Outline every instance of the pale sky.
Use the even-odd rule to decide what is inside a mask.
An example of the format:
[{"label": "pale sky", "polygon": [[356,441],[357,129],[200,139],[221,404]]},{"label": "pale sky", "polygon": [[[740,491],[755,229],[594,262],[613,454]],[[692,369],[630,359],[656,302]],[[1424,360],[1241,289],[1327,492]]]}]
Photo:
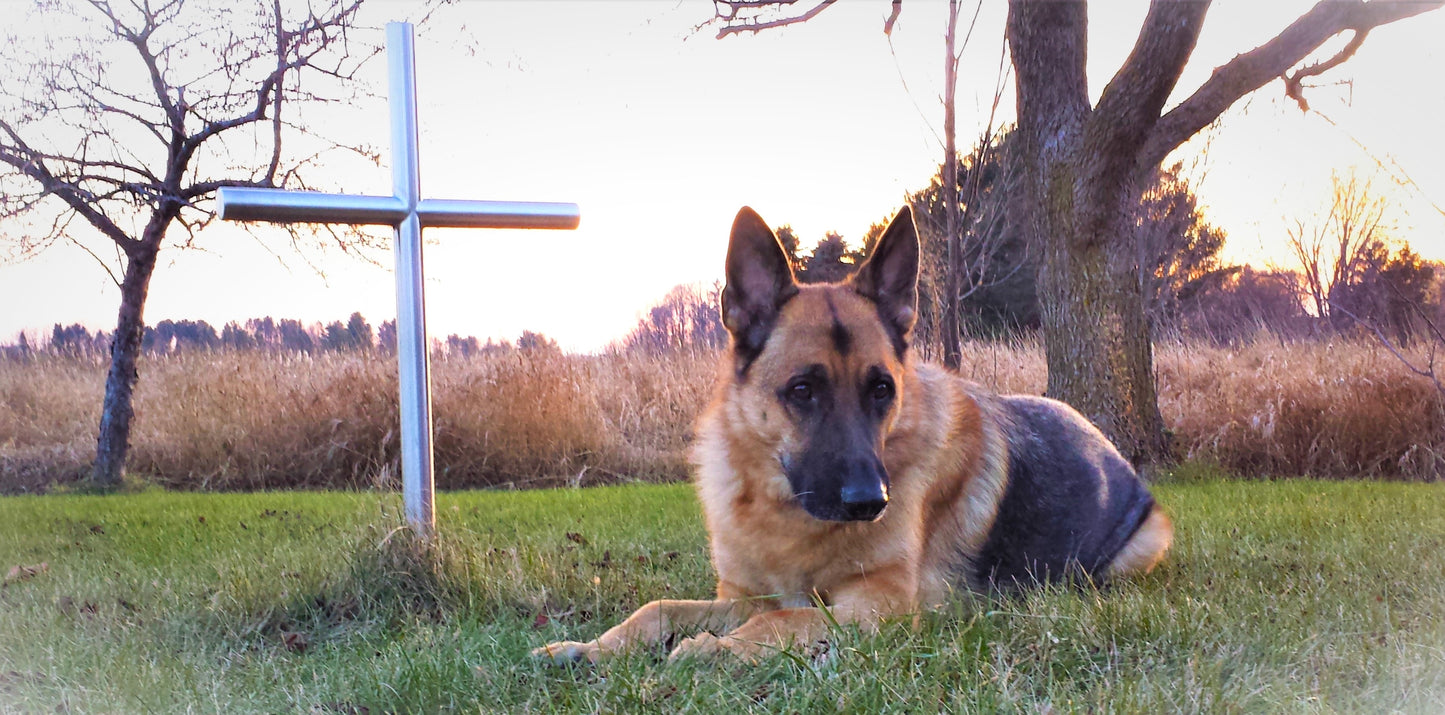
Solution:
[{"label": "pale sky", "polygon": [[[729,223],[740,205],[752,205],[773,225],[791,224],[807,246],[831,229],[856,242],[870,224],[893,215],[907,192],[924,187],[941,160],[941,75],[945,2],[906,1],[891,52],[881,29],[888,0],[848,0],[800,26],[723,40],[692,28],[711,15],[711,3],[702,1],[538,2],[464,2],[439,14],[417,37],[422,192],[429,197],[577,202],[582,207],[582,227],[572,232],[431,230],[425,256],[430,333],[513,339],[524,329],[544,332],[572,350],[597,350],[629,330],[643,310],[675,284],[720,279]],[[1357,171],[1398,202],[1399,233],[1424,255],[1445,260],[1445,217],[1429,203],[1445,206],[1445,145],[1439,137],[1445,90],[1437,75],[1444,64],[1445,10],[1374,31],[1356,57],[1327,75],[1307,96],[1335,125],[1298,109],[1276,81],[1239,104],[1175,157],[1188,162],[1209,219],[1229,232],[1228,257],[1258,263],[1283,260],[1277,244],[1288,222],[1317,211],[1329,196],[1331,172]],[[233,226],[214,224],[197,241],[203,251],[165,251],[152,283],[146,320],[203,319],[215,326],[259,316],[329,322],[359,310],[375,325],[395,315],[389,255],[376,267],[334,252],[297,256],[274,227],[260,242]],[[0,268],[0,340],[62,322],[113,330],[119,292],[93,258],[75,246],[57,245],[37,259]],[[1193,91],[1216,66],[1268,39],[1312,4],[1300,1],[1218,0],[1173,102]],[[1005,4],[993,1],[984,11],[964,56],[959,92],[959,146],[967,147],[982,125],[999,67]],[[1093,2],[1090,21],[1090,80],[1095,97],[1128,52],[1148,4],[1142,0]],[[379,102],[347,109],[325,130],[339,140],[387,146],[386,108]],[[319,178],[354,193],[389,193],[388,167],[351,167]],[[374,25],[413,9],[397,1],[369,7]],[[384,92],[385,64],[377,60],[363,74]],[[75,235],[102,256],[114,254],[103,239]],[[1012,121],[1013,86],[1005,90],[1002,119]],[[1390,163],[1393,173],[1379,173],[1376,159]],[[1394,186],[1406,174],[1419,188]]]}]

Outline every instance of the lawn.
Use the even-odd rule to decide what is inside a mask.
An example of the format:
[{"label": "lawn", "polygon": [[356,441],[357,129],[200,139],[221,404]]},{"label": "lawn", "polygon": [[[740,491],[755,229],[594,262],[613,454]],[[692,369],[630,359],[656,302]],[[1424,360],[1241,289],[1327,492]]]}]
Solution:
[{"label": "lawn", "polygon": [[1445,707],[1445,493],[1436,484],[1217,481],[1160,485],[1155,494],[1174,516],[1179,536],[1169,560],[1149,577],[1104,591],[1047,590],[1014,600],[961,595],[948,611],[886,626],[876,637],[844,631],[820,658],[780,655],[753,667],[725,661],[669,665],[655,653],[640,653],[594,668],[552,668],[528,660],[527,650],[552,639],[592,637],[653,597],[709,597],[711,583],[703,527],[690,489],[684,485],[644,485],[558,491],[445,493],[439,496],[441,543],[428,559],[414,558],[394,497],[367,493],[315,493],[63,495],[0,498],[0,571],[14,571],[0,590],[0,711],[109,712],[664,711],[932,712],[1441,712]]}]

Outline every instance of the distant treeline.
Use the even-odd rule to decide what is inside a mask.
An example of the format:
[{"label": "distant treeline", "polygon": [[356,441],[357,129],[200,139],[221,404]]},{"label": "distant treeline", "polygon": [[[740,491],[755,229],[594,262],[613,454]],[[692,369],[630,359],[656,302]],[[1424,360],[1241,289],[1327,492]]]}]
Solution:
[{"label": "distant treeline", "polygon": [[[1293,339],[1376,332],[1404,346],[1445,327],[1445,265],[1424,260],[1406,244],[1392,251],[1377,241],[1352,260],[1352,270],[1328,277],[1296,270],[1266,270],[1217,263],[1221,239],[1187,260],[1176,260],[1145,274],[1147,307],[1156,336],[1228,344],[1249,340],[1262,333]],[[396,353],[396,321],[385,321],[375,328],[357,311],[344,322],[312,323],[267,317],[227,323],[218,331],[204,320],[165,320],[144,329],[143,352],[152,355],[228,350],[303,353],[375,353],[387,355]],[[717,350],[728,342],[717,308],[721,283],[709,286],[677,285],[641,314],[635,327],[611,346],[613,351],[658,354],[679,350]],[[1030,335],[1040,326],[1034,264],[1027,260],[1003,279],[961,300],[964,328],[972,339],[1018,338]],[[839,234],[829,232],[805,254],[790,227],[782,226],[777,230],[799,280],[805,283],[844,280],[864,258],[876,232],[864,236],[865,249],[849,249]],[[20,334],[15,344],[0,346],[0,357],[20,357],[36,352],[72,356],[108,355],[112,334],[78,325],[54,324],[47,340]],[[526,330],[514,342],[454,334],[431,340],[431,354],[441,358],[467,358],[513,350],[561,352],[553,338]],[[924,280],[915,345],[929,357],[938,353],[936,283]],[[1003,266],[984,269],[1002,273]]]},{"label": "distant treeline", "polygon": [[[151,355],[167,355],[191,352],[240,351],[288,352],[305,354],[326,353],[364,353],[395,354],[397,341],[395,320],[386,320],[375,328],[357,311],[345,321],[305,323],[296,319],[253,318],[243,322],[229,321],[219,331],[204,320],[163,320],[144,329],[142,352]],[[21,332],[14,344],[0,346],[0,356],[21,357],[36,353],[81,357],[108,355],[113,335],[105,330],[92,331],[80,324],[65,325],[54,324],[47,339],[38,339]],[[540,333],[525,330],[515,343],[455,334],[430,341],[433,355],[444,357],[467,357],[514,350],[560,351],[555,341]]]},{"label": "distant treeline", "polygon": [[[1336,177],[1329,211],[1284,227],[1278,242],[1289,253],[1284,266],[1267,269],[1229,263],[1224,258],[1225,232],[1208,221],[1180,165],[1161,171],[1136,208],[1131,239],[1137,245],[1137,273],[1152,338],[1202,340],[1217,344],[1244,343],[1263,333],[1296,340],[1362,332],[1401,345],[1445,342],[1445,263],[1427,260],[1394,236],[1389,204],[1357,179]],[[1013,339],[1034,334],[1042,324],[1039,278],[1043,248],[1029,244],[1008,205],[1021,179],[1007,135],[983,151],[959,160],[957,196],[967,204],[968,220],[959,240],[959,255],[949,258],[944,210],[947,200],[941,168],[927,187],[909,195],[922,246],[918,315],[912,343],[927,357],[940,356],[949,340],[947,275],[957,273],[957,340]],[[711,349],[727,342],[717,311],[719,285],[678,286],[647,310],[619,346],[626,350]],[[829,232],[810,246],[786,223],[775,232],[801,283],[843,281],[863,262],[887,223],[880,220],[850,246],[839,233]]]},{"label": "distant treeline", "polygon": [[[1397,253],[1376,255],[1377,264],[1334,287],[1331,300],[1336,309],[1321,317],[1311,299],[1318,292],[1300,271],[1256,269],[1249,266],[1231,266],[1202,281],[1158,281],[1148,307],[1157,338],[1202,341],[1218,345],[1246,343],[1264,334],[1291,340],[1380,333],[1399,344],[1408,345],[1421,338],[1429,343],[1432,332],[1445,328],[1445,265],[1424,261],[1404,246]],[[616,346],[625,351],[655,354],[675,350],[712,350],[727,344],[727,335],[717,312],[719,286],[678,285],[647,310],[636,325]],[[964,299],[965,325],[971,339],[1014,339],[1031,337],[1039,327],[1038,304],[1031,275],[1010,282],[1009,290],[994,290]],[[836,233],[827,235],[812,254],[797,256],[796,272],[801,280],[845,278],[862,257],[860,252],[838,253]],[[915,337],[915,346],[931,357],[938,354],[937,331],[926,312]]]}]

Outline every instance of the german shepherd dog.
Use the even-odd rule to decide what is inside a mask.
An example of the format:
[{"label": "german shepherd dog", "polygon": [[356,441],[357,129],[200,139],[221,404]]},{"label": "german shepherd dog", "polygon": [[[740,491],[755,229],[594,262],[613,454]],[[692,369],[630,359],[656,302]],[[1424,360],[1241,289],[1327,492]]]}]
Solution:
[{"label": "german shepherd dog", "polygon": [[632,648],[665,646],[680,636],[697,633],[675,645],[670,657],[729,653],[750,660],[779,649],[826,639],[830,625],[850,623],[871,632],[882,619],[938,606],[954,588],[1006,591],[1045,582],[1095,583],[1152,569],[1173,540],[1171,523],[1126,461],[1094,426],[1066,404],[1040,397],[995,395],[940,368],[915,361],[907,347],[916,312],[919,242],[909,208],[901,210],[853,277],[839,284],[798,285],[779,241],[757,213],[744,207],[732,227],[720,310],[733,344],[723,362],[715,397],[698,422],[692,457],[718,579],[715,601],[654,600],[592,642],[556,642],[534,650],[535,656],[560,662],[600,659]]}]

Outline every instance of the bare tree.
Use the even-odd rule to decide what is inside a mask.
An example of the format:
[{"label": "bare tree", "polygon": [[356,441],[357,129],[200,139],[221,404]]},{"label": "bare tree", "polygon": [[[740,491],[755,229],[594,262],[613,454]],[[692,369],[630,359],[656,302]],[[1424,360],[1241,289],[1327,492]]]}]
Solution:
[{"label": "bare tree", "polygon": [[[970,305],[1020,280],[1032,284],[1033,256],[1010,221],[1008,203],[1019,179],[1016,162],[1009,158],[1008,132],[991,129],[968,154],[958,159],[954,169],[955,190],[947,191],[943,168],[931,179],[928,187],[909,195],[922,244],[920,291],[920,321],[915,330],[920,338],[935,341],[947,365],[951,350],[956,360],[964,337],[979,326],[977,320],[964,319],[971,311]],[[961,215],[950,234],[946,219],[951,208]]]},{"label": "bare tree", "polygon": [[[955,116],[957,69],[962,49],[955,50],[958,6],[951,2],[949,23],[945,36],[947,51],[944,104],[945,116],[945,165],[943,187],[953,187],[944,206],[946,247],[943,314],[941,324],[944,364],[954,370],[960,366],[964,333],[960,322],[964,302],[980,291],[1000,285],[1008,280],[1028,262],[1027,251],[1021,253],[1011,262],[999,262],[1003,240],[1009,228],[1005,197],[1011,192],[1018,177],[1014,162],[1003,155],[1006,130],[998,126],[997,115],[1005,87],[1005,54],[1001,52],[998,79],[982,134],[967,158],[969,170],[960,182],[957,160]],[[963,43],[971,36],[982,6],[980,1]],[[991,164],[1002,169],[991,176],[985,169]],[[894,4],[895,17],[900,5]]]},{"label": "bare tree", "polygon": [[[961,332],[959,328],[959,310],[960,294],[959,266],[963,262],[960,228],[963,223],[961,214],[956,137],[956,90],[959,55],[957,49],[957,25],[961,4],[956,0],[949,0],[949,9],[945,39],[944,89],[943,96],[944,122],[944,157],[941,188],[944,192],[944,233],[946,245],[941,329],[944,363],[948,368],[957,369],[961,363]],[[900,2],[894,4],[895,11],[901,6]],[[986,141],[979,146],[988,146]]]},{"label": "bare tree", "polygon": [[1387,217],[1387,202],[1371,192],[1369,182],[1361,183],[1352,173],[1346,181],[1333,176],[1331,202],[1324,216],[1316,221],[1298,219],[1286,231],[1286,243],[1300,270],[1302,295],[1314,306],[1316,317],[1327,321],[1332,311],[1331,296],[1338,297],[1346,287],[1355,283],[1366,269],[1372,255],[1386,242],[1393,227]]},{"label": "bare tree", "polygon": [[[1011,0],[1007,27],[1016,77],[1018,121],[1025,176],[1020,204],[1025,230],[1043,249],[1040,288],[1048,370],[1048,394],[1068,402],[1089,417],[1137,464],[1167,460],[1168,448],[1157,402],[1152,350],[1137,260],[1128,229],[1137,204],[1165,157],[1243,97],[1279,77],[1289,93],[1300,94],[1303,80],[1340,64],[1352,54],[1372,28],[1438,8],[1443,2],[1365,2],[1361,0],[1323,0],[1270,40],[1218,67],[1195,92],[1167,112],[1163,109],[1193,51],[1210,2],[1153,0],[1132,51],[1092,105],[1085,75],[1087,3]],[[1340,33],[1351,33],[1351,41],[1330,59],[1291,71],[1298,63]]]},{"label": "bare tree", "polygon": [[683,284],[675,286],[640,317],[638,323],[618,344],[620,350],[630,352],[634,351],[652,355],[663,354],[680,350],[710,351],[722,347],[726,341],[726,333],[717,310],[722,285],[703,286],[696,284]]},{"label": "bare tree", "polygon": [[[1407,243],[1391,248],[1394,243],[1391,208],[1385,198],[1374,193],[1368,181],[1362,183],[1353,173],[1345,180],[1333,176],[1330,207],[1313,222],[1300,219],[1287,232],[1287,244],[1299,270],[1296,291],[1315,308],[1314,326],[1340,331],[1359,329],[1383,345],[1412,372],[1426,378],[1445,394],[1436,366],[1436,354],[1445,349],[1445,337],[1431,303],[1432,284],[1436,281],[1437,267],[1413,252]],[[1418,359],[1406,353],[1416,341],[1422,341],[1425,357]]]},{"label": "bare tree", "polygon": [[[295,185],[305,160],[292,160],[282,149],[283,137],[302,131],[293,122],[297,103],[322,101],[380,48],[358,44],[348,33],[362,0],[320,0],[283,11],[282,3],[186,3],[181,0],[90,0],[41,3],[39,19],[64,17],[64,21],[33,22],[37,36],[7,38],[7,77],[0,89],[0,218],[16,231],[6,231],[25,257],[60,241],[73,241],[87,250],[84,235],[93,231],[113,243],[122,274],[110,273],[122,292],[92,474],[96,485],[119,482],[128,450],[146,298],[158,255],[168,244],[190,245],[213,216],[205,203],[219,187]],[[166,241],[176,227],[183,234],[179,240]]]},{"label": "bare tree", "polygon": [[[1048,370],[1048,394],[1072,404],[1097,424],[1133,462],[1143,465],[1167,459],[1167,443],[1157,404],[1152,347],[1130,224],[1136,206],[1167,156],[1245,96],[1280,77],[1288,95],[1302,101],[1305,80],[1332,69],[1352,57],[1372,29],[1440,7],[1445,1],[1323,0],[1267,42],[1220,65],[1200,88],[1166,113],[1163,109],[1191,55],[1210,4],[1208,0],[1152,0],[1134,49],[1092,105],[1086,75],[1087,3],[1083,0],[1010,0],[1007,33],[1014,69],[1024,179],[1016,208],[1029,242],[1041,249],[1040,290]],[[794,0],[714,0],[719,37],[804,22],[826,10],[834,0],[815,0],[805,6]],[[1325,43],[1343,32],[1351,34],[1348,44],[1330,58],[1290,71]],[[894,0],[885,28],[890,28],[901,10],[901,0]]]}]

